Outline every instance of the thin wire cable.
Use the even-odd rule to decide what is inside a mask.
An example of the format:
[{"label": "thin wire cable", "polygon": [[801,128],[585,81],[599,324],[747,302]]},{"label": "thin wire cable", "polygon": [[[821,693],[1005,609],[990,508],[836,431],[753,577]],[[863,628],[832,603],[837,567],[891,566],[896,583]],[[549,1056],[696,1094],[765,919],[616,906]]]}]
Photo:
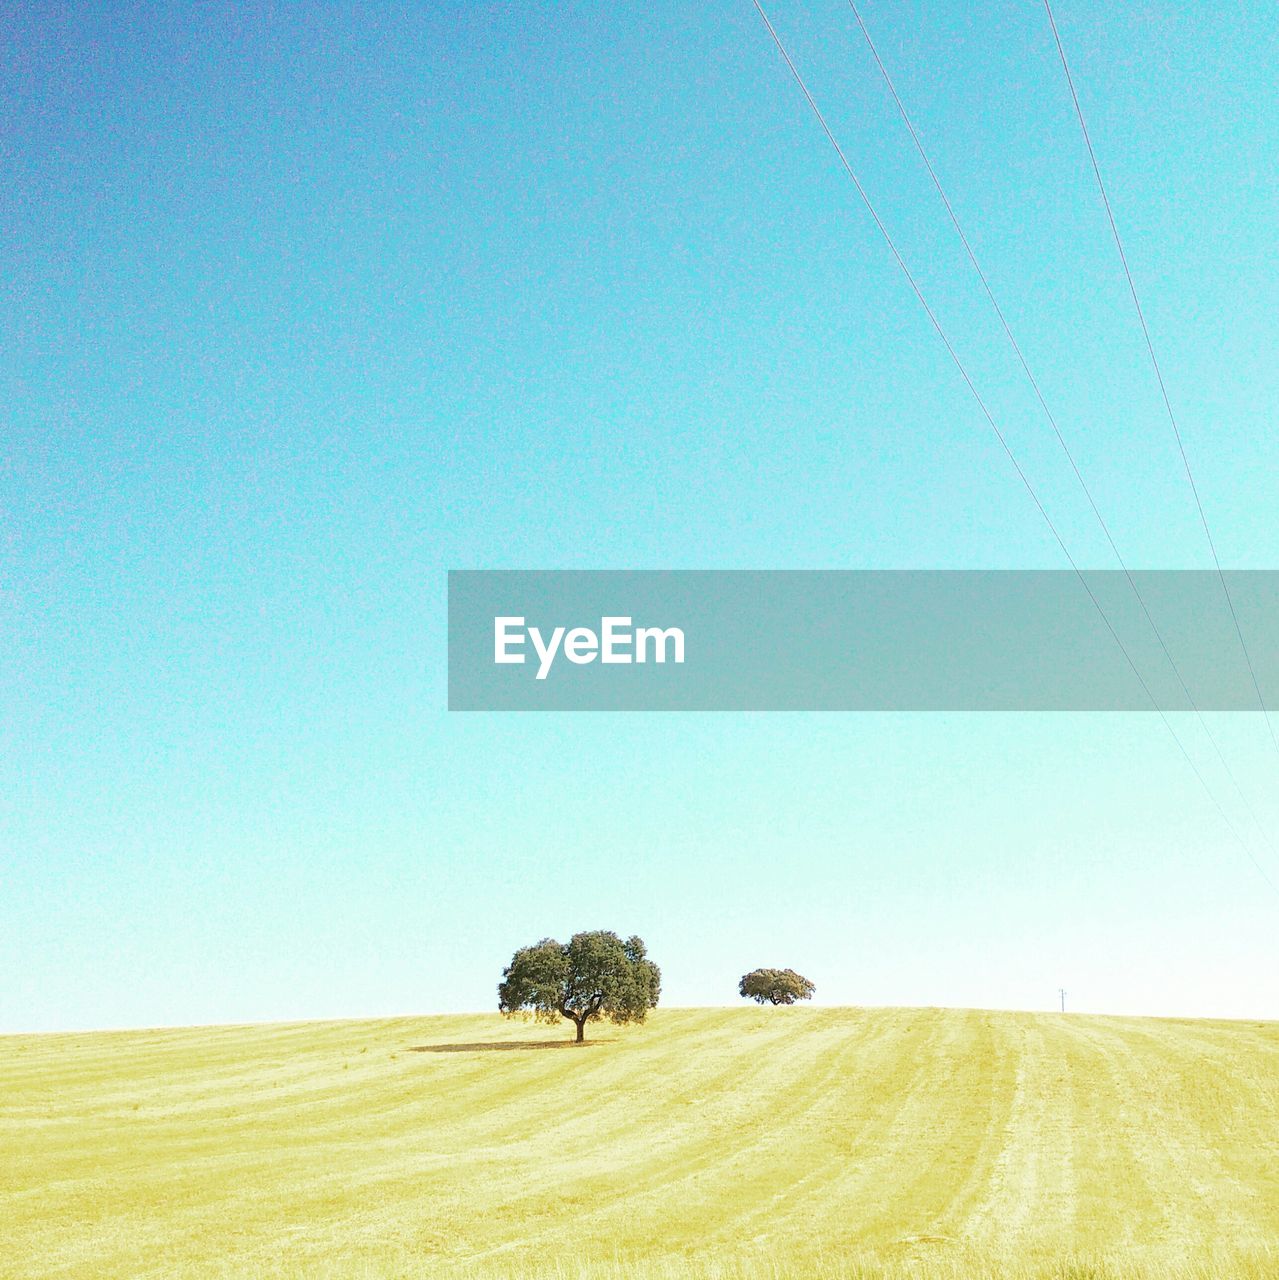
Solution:
[{"label": "thin wire cable", "polygon": [[1234,773],[1189,688],[1084,477],[980,263],[918,132],[854,0],[846,0],[878,69],[973,268],[1062,451],[1125,577],[1127,582],[1181,689],[1249,817],[1273,857],[1279,860],[1279,853]]},{"label": "thin wire cable", "polygon": [[886,226],[883,222],[790,55],[759,1],[752,0],[772,39],[867,210],[968,389],[1103,623],[1137,680],[1152,708],[1156,712],[1223,822],[1267,884],[1279,897],[1279,887],[1262,866],[1218,800],[1156,699],[1071,553],[977,388],[940,322],[916,281]]},{"label": "thin wire cable", "polygon": [[1217,551],[1203,504],[1154,346],[1098,162],[1049,0],[1043,0],[1090,162],[1140,325],[1149,357],[1190,486],[1216,571],[1259,704],[1276,751],[1279,752],[1279,739],[1260,688],[1255,669]]}]

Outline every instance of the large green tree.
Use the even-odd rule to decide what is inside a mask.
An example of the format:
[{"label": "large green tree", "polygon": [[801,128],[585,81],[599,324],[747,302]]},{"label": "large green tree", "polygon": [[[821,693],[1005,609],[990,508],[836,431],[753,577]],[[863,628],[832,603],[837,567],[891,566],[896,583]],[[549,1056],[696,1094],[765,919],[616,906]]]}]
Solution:
[{"label": "large green tree", "polygon": [[647,958],[644,941],[635,935],[625,941],[611,931],[577,932],[566,945],[550,938],[517,950],[498,987],[500,1012],[507,1015],[531,1011],[539,1020],[553,1023],[562,1017],[575,1023],[577,1043],[584,1041],[586,1022],[607,1019],[615,1023],[643,1022],[649,1008],[656,1007],[660,992],[660,969]]}]

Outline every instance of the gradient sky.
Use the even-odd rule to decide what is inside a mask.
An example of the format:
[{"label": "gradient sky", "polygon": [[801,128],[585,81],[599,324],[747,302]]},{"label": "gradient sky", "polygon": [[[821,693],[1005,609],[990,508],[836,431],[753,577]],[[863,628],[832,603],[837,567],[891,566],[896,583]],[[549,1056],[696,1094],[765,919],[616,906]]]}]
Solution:
[{"label": "gradient sky", "polygon": [[[818,982],[818,1001],[1052,1007],[1063,985],[1073,1009],[1279,1017],[1278,898],[1249,864],[1154,716],[451,715],[444,710],[446,568],[1060,568],[1063,561],[831,154],[749,1],[695,5],[10,6],[0,44],[0,976],[0,1030],[46,1029],[485,1009],[516,945],[597,926],[645,936],[672,1003],[729,1003],[744,968],[790,964]],[[1274,267],[1277,31],[1271,5],[1060,3],[1057,16],[1224,564],[1279,566],[1279,300]],[[1144,352],[1040,5],[866,0],[863,12],[1118,541],[1134,568],[1204,568],[1211,562]],[[1009,353],[844,4],[777,0],[768,10],[1081,564],[1114,564]],[[1258,715],[1212,718],[1271,841],[1279,831],[1279,762]],[[1279,867],[1191,724],[1177,721],[1214,788],[1277,880]]]}]

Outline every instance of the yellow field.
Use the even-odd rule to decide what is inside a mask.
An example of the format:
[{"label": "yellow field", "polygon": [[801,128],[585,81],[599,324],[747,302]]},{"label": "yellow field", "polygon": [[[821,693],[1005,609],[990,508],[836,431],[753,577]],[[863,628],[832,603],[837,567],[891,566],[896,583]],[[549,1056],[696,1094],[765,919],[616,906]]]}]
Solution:
[{"label": "yellow field", "polygon": [[1279,1024],[1178,1021],[962,1011],[802,1009],[659,1010],[643,1028],[594,1028],[595,1043],[573,1048],[564,1030],[484,1016],[0,1038],[0,1274],[16,1277],[462,1277],[561,1276],[594,1280],[821,1276],[1279,1276]]}]

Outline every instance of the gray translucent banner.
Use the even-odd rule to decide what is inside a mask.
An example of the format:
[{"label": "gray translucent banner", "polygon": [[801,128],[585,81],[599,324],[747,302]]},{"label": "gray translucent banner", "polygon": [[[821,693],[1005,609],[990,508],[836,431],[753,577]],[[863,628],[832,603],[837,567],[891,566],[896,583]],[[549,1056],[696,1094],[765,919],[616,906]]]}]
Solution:
[{"label": "gray translucent banner", "polygon": [[[450,710],[643,711],[833,710],[838,711],[1151,711],[1153,698],[1163,710],[1190,710],[1184,685],[1201,710],[1258,711],[1259,703],[1221,582],[1213,571],[1145,571],[1132,575],[1142,601],[1120,572],[1028,571],[452,571],[448,583],[448,684]],[[1240,571],[1224,575],[1267,707],[1279,707],[1279,571]]]}]

